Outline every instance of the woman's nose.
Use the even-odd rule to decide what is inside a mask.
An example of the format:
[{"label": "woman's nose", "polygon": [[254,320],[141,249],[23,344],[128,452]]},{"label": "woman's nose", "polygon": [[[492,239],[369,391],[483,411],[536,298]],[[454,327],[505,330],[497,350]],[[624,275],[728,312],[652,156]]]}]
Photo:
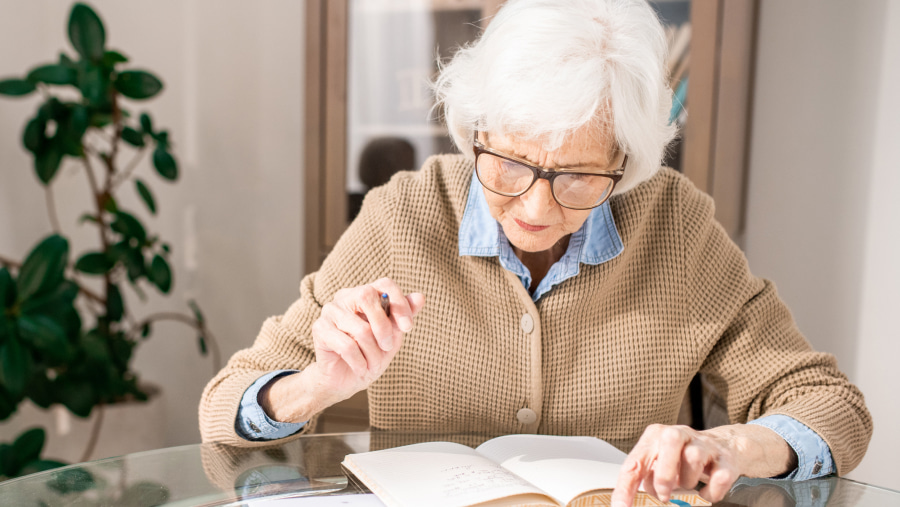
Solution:
[{"label": "woman's nose", "polygon": [[526,212],[527,216],[532,219],[542,218],[547,212],[557,205],[553,197],[549,181],[542,179],[538,179],[529,190],[520,196]]}]

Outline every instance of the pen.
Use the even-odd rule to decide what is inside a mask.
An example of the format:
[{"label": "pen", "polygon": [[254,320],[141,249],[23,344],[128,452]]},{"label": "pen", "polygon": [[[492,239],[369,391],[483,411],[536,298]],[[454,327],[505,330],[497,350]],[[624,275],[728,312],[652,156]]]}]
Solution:
[{"label": "pen", "polygon": [[380,301],[382,308],[387,316],[390,317],[390,303],[388,294],[382,292],[381,296]]}]

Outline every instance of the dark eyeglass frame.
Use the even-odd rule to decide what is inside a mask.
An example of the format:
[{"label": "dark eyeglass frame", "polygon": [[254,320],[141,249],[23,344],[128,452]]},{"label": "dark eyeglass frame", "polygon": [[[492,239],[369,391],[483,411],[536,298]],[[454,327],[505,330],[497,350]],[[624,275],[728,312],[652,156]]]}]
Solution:
[{"label": "dark eyeglass frame", "polygon": [[[534,184],[539,179],[546,179],[550,185],[551,193],[555,201],[564,208],[576,210],[584,210],[596,208],[606,202],[612,194],[616,185],[624,175],[629,155],[624,156],[621,167],[615,170],[601,173],[593,173],[569,171],[549,171],[520,158],[505,154],[484,146],[480,141],[473,140],[475,159],[475,173],[482,185],[489,190],[497,194],[509,197],[515,197],[525,194]],[[531,183],[521,192],[511,193],[500,192],[486,185],[478,173],[477,164],[478,157],[484,153],[489,154],[521,165],[532,170],[533,176]],[[560,202],[556,195],[553,185],[555,178],[563,175],[574,175],[604,177],[612,180],[612,186],[607,194],[600,202],[588,207],[576,207],[568,206]]]}]

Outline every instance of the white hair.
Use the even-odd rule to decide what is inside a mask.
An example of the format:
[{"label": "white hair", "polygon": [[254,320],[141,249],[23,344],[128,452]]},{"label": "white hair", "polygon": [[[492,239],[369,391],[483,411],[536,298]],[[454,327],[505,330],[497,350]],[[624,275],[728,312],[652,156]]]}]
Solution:
[{"label": "white hair", "polygon": [[493,19],[477,41],[458,50],[450,62],[440,66],[440,72],[433,86],[437,108],[442,107],[451,137],[461,153],[473,156],[472,145],[475,131],[494,131],[511,133],[527,139],[542,139],[548,152],[559,148],[572,132],[590,123],[597,124],[599,135],[610,136],[629,156],[626,172],[615,193],[624,192],[652,176],[659,168],[667,146],[676,135],[676,127],[669,122],[672,99],[664,65],[667,49],[663,28],[653,8],[644,0],[509,0]]}]

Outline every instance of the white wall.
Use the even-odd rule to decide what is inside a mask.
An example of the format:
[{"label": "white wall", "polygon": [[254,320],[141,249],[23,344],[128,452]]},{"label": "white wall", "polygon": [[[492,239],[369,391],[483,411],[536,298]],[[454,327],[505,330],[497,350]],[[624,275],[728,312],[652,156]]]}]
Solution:
[{"label": "white wall", "polygon": [[896,1],[870,0],[859,2],[797,0],[790,2],[763,0],[760,14],[757,69],[749,171],[745,249],[754,273],[774,280],[802,330],[815,348],[836,354],[841,369],[863,390],[875,419],[875,435],[864,462],[852,476],[863,481],[900,489],[895,457],[900,454],[900,442],[893,428],[898,415],[896,390],[900,377],[891,361],[898,357],[898,329],[893,317],[899,307],[900,281],[895,261],[900,257],[900,208],[894,195],[899,187],[893,146],[900,137],[898,90],[900,86],[900,6]]},{"label": "white wall", "polygon": [[[196,297],[206,313],[211,328],[220,342],[224,361],[237,349],[249,346],[266,316],[282,313],[296,297],[301,268],[303,3],[292,0],[245,2],[238,0],[158,0],[153,2],[91,1],[106,24],[108,46],[122,51],[138,67],[149,69],[165,80],[165,92],[148,102],[132,104],[132,111],[150,110],[157,125],[169,128],[182,175],[175,186],[159,180],[146,160],[137,171],[154,189],[159,210],[157,217],[145,216],[147,228],[170,241],[174,248],[175,287],[171,298],[153,295],[147,305],[128,298],[138,316],[165,310],[187,311],[185,300]],[[202,389],[213,373],[209,358],[200,358],[194,332],[177,324],[160,323],[151,339],[139,346],[134,366],[145,380],[161,386],[166,446],[199,442],[196,411]],[[42,193],[31,168],[31,159],[19,143],[21,128],[36,107],[36,98],[13,100],[0,98],[0,254],[21,259],[34,243],[50,231]],[[74,53],[65,37],[70,0],[0,0],[0,76],[21,76],[33,65],[54,60],[61,49]],[[74,219],[89,206],[84,172],[77,164],[66,164],[52,186],[57,199],[63,231],[72,238],[74,253],[96,246],[96,231],[87,226],[79,227]],[[143,211],[131,188],[122,191],[126,207]]]}]

